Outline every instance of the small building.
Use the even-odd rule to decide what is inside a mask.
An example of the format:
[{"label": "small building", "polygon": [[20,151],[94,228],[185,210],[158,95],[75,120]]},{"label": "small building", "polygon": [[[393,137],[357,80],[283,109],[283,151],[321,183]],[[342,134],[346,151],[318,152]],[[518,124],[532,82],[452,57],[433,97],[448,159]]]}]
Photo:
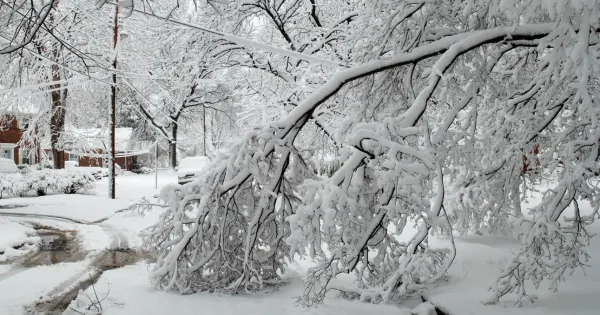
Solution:
[{"label": "small building", "polygon": [[27,130],[29,121],[29,115],[23,115],[19,114],[20,119],[15,115],[5,114],[0,116],[0,157],[14,160],[16,164],[30,164],[30,165],[39,163],[42,157],[41,150],[37,137],[32,137],[36,139],[29,143],[22,141],[24,133]]},{"label": "small building", "polygon": [[[31,143],[24,142],[23,137],[28,128],[28,124],[30,115],[24,114],[15,115],[5,114],[0,114],[0,157],[14,160],[16,164],[38,164],[44,160],[52,160],[52,155],[49,143],[39,140],[36,136],[30,138],[36,139]],[[109,132],[104,129],[84,129],[68,128],[64,135],[67,148],[64,152],[65,161],[76,161],[82,167],[88,166],[105,167],[108,163],[108,155],[110,151]],[[140,161],[147,160],[148,150],[153,143],[146,141],[138,141],[132,138],[133,128],[116,128],[115,141],[115,162],[124,170],[136,170],[142,166]]]}]

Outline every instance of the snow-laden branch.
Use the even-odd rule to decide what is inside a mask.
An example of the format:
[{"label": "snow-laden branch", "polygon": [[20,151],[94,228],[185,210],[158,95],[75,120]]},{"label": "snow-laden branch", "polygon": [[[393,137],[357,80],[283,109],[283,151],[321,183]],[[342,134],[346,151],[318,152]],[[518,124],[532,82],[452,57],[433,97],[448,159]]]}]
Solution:
[{"label": "snow-laden branch", "polygon": [[407,53],[401,53],[387,60],[379,60],[356,66],[338,72],[331,77],[328,82],[305,99],[283,120],[274,125],[284,128],[308,113],[337,93],[344,85],[352,81],[383,71],[413,63],[429,58],[447,50],[454,45],[452,54],[447,56],[443,59],[438,60],[433,70],[435,75],[431,76],[429,88],[425,91],[411,109],[401,119],[407,119],[408,125],[417,120],[421,115],[424,109],[424,103],[441,77],[439,76],[455,59],[460,54],[485,44],[503,40],[508,37],[513,38],[537,38],[542,37],[553,31],[553,24],[539,24],[537,25],[524,25],[517,27],[502,27],[486,30],[468,32],[446,37],[432,43],[421,46]]},{"label": "snow-laden branch", "polygon": [[[31,27],[29,21],[23,21],[17,24],[22,24],[22,27],[25,33],[25,36],[20,43],[15,44],[13,41],[9,41],[9,44],[5,47],[0,49],[0,54],[9,54],[18,50],[26,46],[32,42],[36,37],[38,32],[54,7],[55,0],[50,0],[44,3],[41,9],[37,11],[32,7],[30,10],[37,13]],[[16,9],[4,1],[4,0],[0,1],[5,5],[14,10]],[[15,38],[17,35],[15,33]]]},{"label": "snow-laden branch", "polygon": [[[335,67],[344,67],[346,66],[334,61],[327,60],[295,51],[287,50],[253,40],[218,31],[212,29],[173,19],[169,17],[160,17],[153,13],[150,13],[143,10],[133,8],[132,11],[138,13],[165,21],[194,29],[211,34],[217,38],[220,38],[232,43],[246,47],[253,47],[264,51],[289,57],[307,61],[312,63]],[[106,2],[107,4],[116,5],[115,3],[110,2]]]},{"label": "snow-laden branch", "polygon": [[[384,57],[325,76],[318,73],[316,82],[327,82],[314,89],[315,84],[292,95],[301,100],[289,114],[266,127],[249,132],[225,155],[215,161],[197,181],[184,186],[167,186],[160,195],[168,207],[158,223],[144,232],[144,246],[157,252],[159,258],[151,277],[158,287],[187,293],[198,291],[250,292],[278,282],[286,260],[298,253],[314,258],[318,265],[309,271],[300,303],[309,304],[322,302],[327,290],[337,289],[347,296],[373,302],[402,298],[417,294],[440,279],[453,261],[455,250],[429,248],[428,235],[433,231],[450,231],[457,226],[462,233],[489,226],[492,233],[510,227],[510,218],[521,218],[522,185],[529,177],[521,167],[540,151],[537,142],[544,146],[541,161],[558,152],[567,158],[564,167],[567,180],[535,210],[537,220],[527,223],[523,253],[498,283],[496,299],[523,285],[523,281],[556,274],[568,265],[580,264],[575,258],[586,242],[584,217],[578,216],[571,228],[561,226],[555,221],[577,197],[588,195],[598,204],[598,192],[584,183],[597,166],[598,134],[590,69],[590,43],[571,51],[573,36],[585,44],[586,37],[576,33],[585,23],[566,32],[555,23],[529,24],[481,29],[489,22],[465,8],[466,25],[426,29],[430,21],[459,21],[443,8],[439,10],[425,2],[422,10],[405,19],[399,9],[380,19],[386,8],[378,8],[365,15],[393,26],[398,18],[408,26],[404,33],[367,29],[349,41],[354,60]],[[328,179],[314,176],[308,153],[299,150],[301,132],[314,116],[331,120],[339,145],[341,167]],[[340,273],[354,273],[357,281],[353,286],[341,287],[332,282]],[[408,222],[417,222],[418,230],[404,243],[396,239]],[[549,265],[535,256],[554,245],[559,254]],[[566,234],[577,244],[571,247],[558,242]],[[321,11],[308,14],[314,20],[325,25]],[[294,9],[283,5],[276,13],[285,17]],[[293,69],[287,72],[302,81],[302,69]],[[279,72],[294,63],[276,63]],[[280,36],[289,35],[290,26],[285,24]],[[371,42],[389,36],[390,43]],[[285,46],[297,41],[282,39]],[[537,42],[539,50],[530,47]]]}]

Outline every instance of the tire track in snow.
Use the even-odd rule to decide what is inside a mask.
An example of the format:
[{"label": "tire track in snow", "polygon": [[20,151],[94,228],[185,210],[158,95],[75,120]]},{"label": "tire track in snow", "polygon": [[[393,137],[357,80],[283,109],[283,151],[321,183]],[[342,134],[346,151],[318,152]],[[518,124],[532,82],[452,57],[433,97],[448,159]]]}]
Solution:
[{"label": "tire track in snow", "polygon": [[105,234],[109,236],[110,242],[105,250],[93,251],[81,260],[85,265],[84,269],[59,284],[38,300],[34,301],[25,307],[25,314],[61,314],[68,306],[71,301],[77,297],[79,290],[84,290],[97,281],[104,271],[113,269],[136,263],[138,261],[151,258],[148,254],[131,250],[129,244],[129,238],[119,229],[113,226],[106,224],[97,224]]},{"label": "tire track in snow", "polygon": [[1,274],[0,275],[0,282],[9,278],[25,271],[29,269],[30,268],[22,267],[14,267]]},{"label": "tire track in snow", "polygon": [[66,221],[78,224],[87,225],[96,225],[102,223],[119,213],[121,213],[130,209],[130,207],[120,209],[108,216],[97,220],[91,221],[82,220],[68,217],[64,216],[44,214],[24,213],[12,212],[8,212],[0,211],[0,216],[25,217],[37,218],[44,219],[50,219]]},{"label": "tire track in snow", "polygon": [[[107,248],[96,252],[92,252],[80,261],[85,263],[85,268],[81,271],[63,281],[56,286],[40,300],[34,301],[24,308],[27,314],[62,314],[63,309],[68,308],[68,303],[76,297],[79,290],[85,289],[99,278],[104,271],[132,264],[144,259],[153,259],[146,253],[133,251],[129,248],[131,243],[129,238],[125,233],[126,231],[114,226],[104,223],[102,223],[119,213],[129,210],[129,207],[114,212],[109,216],[93,221],[87,221],[63,216],[53,215],[10,212],[0,212],[0,216],[8,216],[35,219],[44,219],[64,221],[80,225],[95,225],[101,228],[104,233],[109,237],[110,241]],[[17,267],[10,270],[0,275],[0,281],[16,275],[20,273],[32,269],[27,267]]]}]

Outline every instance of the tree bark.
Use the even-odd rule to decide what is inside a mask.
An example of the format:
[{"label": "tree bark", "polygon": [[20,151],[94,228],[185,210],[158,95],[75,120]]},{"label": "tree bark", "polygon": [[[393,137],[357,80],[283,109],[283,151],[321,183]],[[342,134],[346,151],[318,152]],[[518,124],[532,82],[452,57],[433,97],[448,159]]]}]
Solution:
[{"label": "tree bark", "polygon": [[[112,79],[113,83],[111,87],[111,106],[109,122],[110,128],[110,142],[109,165],[108,164],[109,172],[109,197],[114,200],[116,196],[115,191],[115,138],[116,116],[117,88],[117,51],[114,58],[112,65],[113,69]],[[117,6],[115,7],[115,11],[113,31],[113,48],[117,50],[118,37],[118,15],[119,11],[118,0],[117,1]]]},{"label": "tree bark", "polygon": [[173,123],[171,130],[172,137],[171,137],[169,145],[169,151],[170,165],[174,170],[177,165],[177,141],[178,125],[175,123]]},{"label": "tree bark", "polygon": [[[61,79],[60,68],[58,64],[61,48],[58,43],[53,44],[52,54],[53,58],[56,63],[51,66],[52,80],[57,83],[51,86],[52,91],[51,93],[52,107],[50,123],[51,139],[51,146],[54,165],[55,169],[63,169],[65,164],[64,153],[64,149],[59,142],[61,136],[64,131],[65,119],[65,105],[66,99],[63,99],[61,93],[61,84],[59,83]],[[50,11],[49,21],[52,25],[54,21],[54,11]],[[59,0],[53,3],[55,10],[58,5]]]}]

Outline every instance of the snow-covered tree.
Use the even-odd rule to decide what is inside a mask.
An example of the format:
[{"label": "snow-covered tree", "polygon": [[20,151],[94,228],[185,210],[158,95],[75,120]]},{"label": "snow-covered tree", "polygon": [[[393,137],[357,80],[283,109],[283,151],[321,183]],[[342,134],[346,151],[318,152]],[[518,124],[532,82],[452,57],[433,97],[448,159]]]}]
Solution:
[{"label": "snow-covered tree", "polygon": [[[188,292],[200,290],[253,291],[277,280],[286,260],[296,253],[309,255],[319,263],[308,273],[302,304],[320,302],[328,290],[335,289],[371,302],[395,299],[418,293],[441,278],[454,258],[454,250],[431,249],[427,244],[428,235],[435,230],[447,231],[453,227],[463,231],[489,226],[494,233],[516,226],[526,226],[521,237],[524,246],[493,287],[492,303],[511,291],[526,297],[524,281],[561,280],[565,270],[583,266],[584,247],[589,240],[584,228],[597,216],[576,215],[565,224],[557,222],[568,206],[587,198],[597,211],[598,191],[587,183],[598,166],[598,49],[600,5],[595,1],[438,1],[423,2],[387,1],[362,2],[234,1],[227,6],[211,2],[223,12],[257,17],[254,25],[278,30],[286,41],[270,41],[269,45],[311,55],[302,45],[319,50],[319,59],[335,60],[339,67],[321,64],[314,59],[287,61],[284,74],[305,82],[293,110],[278,120],[248,134],[197,181],[182,187],[166,187],[161,195],[170,207],[157,224],[145,232],[146,245],[159,253],[159,260],[151,276],[159,287]],[[300,139],[314,121],[323,121],[340,149],[341,168],[328,178],[316,178]],[[533,182],[555,168],[561,160],[560,182],[533,211],[534,220],[522,219],[520,204],[527,180]],[[523,174],[523,163],[530,160],[535,145],[539,146],[541,172]],[[356,273],[356,286],[340,287],[330,283],[339,273]],[[409,221],[419,226],[407,243],[395,239]],[[340,23],[324,23],[331,17],[339,18]],[[263,21],[259,11],[275,18]],[[337,34],[330,42],[326,34]]]},{"label": "snow-covered tree", "polygon": [[[534,299],[524,283],[550,281],[554,290],[567,272],[585,266],[585,248],[591,237],[585,228],[598,217],[600,191],[587,181],[599,172],[600,137],[599,116],[600,3],[596,0],[507,0],[429,1],[233,0],[154,7],[158,10],[130,10],[132,27],[139,35],[123,73],[128,94],[135,95],[136,106],[158,132],[177,146],[172,114],[190,113],[186,124],[192,131],[195,123],[209,121],[188,108],[200,104],[220,103],[232,94],[241,107],[237,125],[250,130],[226,152],[221,152],[200,178],[184,186],[166,186],[160,196],[168,207],[156,224],[144,231],[144,245],[159,257],[150,277],[159,288],[187,293],[201,291],[251,292],[278,283],[287,262],[296,254],[309,256],[317,262],[305,279],[305,291],[299,302],[305,305],[321,302],[330,289],[373,303],[419,294],[442,278],[455,257],[455,249],[429,248],[428,235],[477,232],[504,233],[516,232],[523,246],[493,284],[489,303],[494,303],[507,294],[516,293],[519,302],[524,298]],[[520,202],[550,176],[558,179],[556,187],[545,192],[543,200],[525,218]],[[314,162],[336,153],[340,165],[327,177]],[[357,278],[353,286],[337,286],[332,280],[342,273],[353,273]],[[414,224],[418,230],[405,241],[398,241],[407,224]],[[594,212],[583,216],[578,209],[581,202],[590,203]],[[330,145],[333,149],[315,149],[314,139]],[[17,42],[26,44],[29,33],[16,33]],[[156,22],[135,26],[138,15]],[[141,40],[145,30],[158,41]],[[147,60],[160,56],[158,65]]]},{"label": "snow-covered tree", "polygon": [[[106,90],[111,85],[105,75],[115,50],[111,46],[111,38],[104,28],[106,22],[110,21],[110,10],[98,11],[96,7],[88,3],[77,3],[69,1],[50,1],[52,5],[45,19],[41,21],[32,40],[19,45],[17,49],[0,55],[0,63],[4,70],[0,78],[0,86],[4,89],[0,111],[19,113],[24,110],[30,114],[29,128],[24,135],[23,142],[32,142],[47,138],[51,147],[55,168],[64,168],[64,150],[70,146],[65,138],[68,128],[81,126],[96,127],[99,121],[107,121]],[[26,19],[29,14],[38,10],[36,1],[10,5],[4,2],[0,9],[14,9],[5,15],[0,15],[3,23],[6,17],[8,25],[19,25],[15,21],[16,17]],[[7,28],[5,33],[0,33],[0,38],[19,36],[20,28]]]}]

